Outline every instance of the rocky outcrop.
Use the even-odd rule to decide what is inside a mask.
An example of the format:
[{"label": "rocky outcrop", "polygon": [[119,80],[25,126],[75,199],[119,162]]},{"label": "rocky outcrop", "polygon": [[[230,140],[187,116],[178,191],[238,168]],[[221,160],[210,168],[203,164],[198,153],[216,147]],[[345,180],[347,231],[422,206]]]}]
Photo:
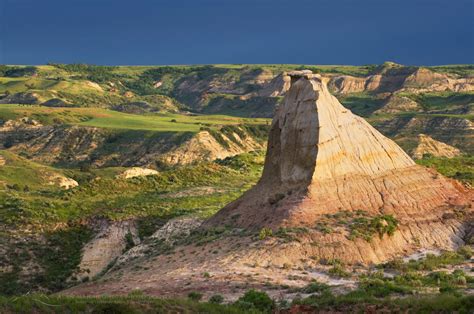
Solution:
[{"label": "rocky outcrop", "polygon": [[187,237],[202,224],[203,220],[195,217],[178,217],[170,220],[147,239],[138,245],[135,246],[119,257],[118,257],[114,266],[116,268],[133,260],[144,257],[149,253],[153,251],[153,247],[158,244],[164,244],[170,247],[175,244],[179,240]]},{"label": "rocky outcrop", "polygon": [[285,94],[288,90],[290,86],[290,79],[288,75],[285,74],[287,73],[282,73],[274,78],[270,81],[264,84],[257,94],[262,97],[271,97],[284,96]]},{"label": "rocky outcrop", "polygon": [[[108,166],[126,166],[155,167],[157,163],[171,165],[184,165],[199,161],[209,161],[263,148],[264,144],[261,139],[252,134],[251,125],[244,128],[237,126],[227,128],[227,133],[220,130],[204,130],[197,133],[132,131],[112,132],[106,129],[91,127],[59,125],[43,125],[37,121],[30,118],[25,117],[17,120],[8,120],[0,128],[0,142],[6,148],[13,152],[26,154],[31,160],[51,164],[59,163],[78,166],[84,163],[99,167]],[[260,129],[259,133],[266,133]]]},{"label": "rocky outcrop", "polygon": [[220,134],[214,137],[210,132],[212,131],[201,131],[188,141],[164,154],[159,158],[167,164],[177,165],[176,164],[182,165],[189,164],[198,160],[202,160],[211,161],[217,159],[223,159],[227,157],[250,151],[259,150],[265,147],[263,144],[256,141],[250,136],[243,138],[238,134],[234,132],[230,134]]},{"label": "rocky outcrop", "polygon": [[[329,85],[331,89],[336,91],[341,94],[355,93],[362,92],[366,90],[366,86],[367,80],[366,78],[347,76],[337,76],[330,81]],[[370,90],[374,90],[371,87]]]},{"label": "rocky outcrop", "polygon": [[329,83],[329,89],[339,94],[344,94],[366,92],[389,92],[404,91],[417,93],[426,92],[446,91],[459,92],[468,92],[474,90],[474,78],[461,78],[451,77],[445,74],[437,73],[429,69],[421,67],[411,67],[395,66],[383,66],[378,69],[372,74],[366,77],[356,77],[348,75],[338,76],[333,77]]},{"label": "rocky outcrop", "polygon": [[90,156],[100,145],[104,143],[107,137],[107,131],[98,128],[60,125],[55,126],[49,125],[45,126],[39,125],[15,125],[12,128],[5,124],[0,130],[0,142],[8,143],[7,148],[17,153],[22,152],[28,154],[33,160],[52,164],[58,162],[68,163],[88,160]]},{"label": "rocky outcrop", "polygon": [[113,222],[106,220],[98,220],[92,224],[97,231],[96,236],[84,246],[81,260],[78,271],[74,275],[79,278],[87,277],[92,278],[97,275],[106,270],[124,251],[132,246],[140,243],[135,224],[133,221],[121,221]]},{"label": "rocky outcrop", "polygon": [[[263,227],[300,226],[314,226],[321,216],[338,212],[362,210],[375,215],[383,213],[410,220],[433,218],[441,214],[437,209],[455,204],[469,204],[462,187],[414,163],[406,153],[390,139],[386,138],[364,120],[343,107],[329,92],[323,80],[315,75],[294,73],[292,77],[292,85],[272,124],[263,174],[258,184],[239,199],[227,206],[206,223],[214,226],[223,224],[258,229]],[[445,241],[450,241],[448,236]]]},{"label": "rocky outcrop", "polygon": [[46,175],[46,181],[47,181],[49,185],[55,185],[67,190],[79,186],[78,182],[70,178],[66,177],[62,175],[51,173],[53,174],[50,174]]},{"label": "rocky outcrop", "polygon": [[455,147],[467,153],[474,153],[474,125],[470,120],[460,117],[445,115],[436,116],[422,115],[417,116],[407,115],[405,116],[399,116],[392,119],[375,122],[374,125],[379,131],[393,139],[407,151],[412,151],[418,144],[417,134],[426,134],[438,141],[442,142]]},{"label": "rocky outcrop", "polygon": [[8,95],[5,97],[0,99],[0,104],[36,104],[40,103],[40,95],[36,93],[32,92],[23,92],[21,93],[17,93]]},{"label": "rocky outcrop", "polygon": [[425,155],[429,155],[435,157],[445,157],[450,158],[455,157],[461,154],[460,150],[454,147],[439,141],[437,141],[426,135],[421,134],[418,136],[419,142],[417,147],[413,150],[412,154],[411,154],[413,158],[420,159],[424,157]]},{"label": "rocky outcrop", "polygon": [[153,175],[157,175],[160,173],[159,172],[153,169],[142,168],[138,167],[133,167],[131,168],[126,170],[117,176],[117,178],[126,179],[137,177],[140,177]]},{"label": "rocky outcrop", "polygon": [[8,120],[1,126],[0,131],[13,131],[18,129],[27,128],[37,128],[42,127],[42,124],[36,120],[32,119],[28,117],[24,117],[16,120]]},{"label": "rocky outcrop", "polygon": [[390,114],[404,112],[412,112],[421,111],[421,106],[415,101],[407,97],[395,95],[391,95],[385,102],[383,106],[379,109],[374,112],[375,114],[390,113]]},{"label": "rocky outcrop", "polygon": [[202,220],[194,217],[182,217],[176,218],[169,221],[153,234],[150,238],[154,240],[159,240],[170,243],[173,243],[176,239],[183,238],[190,235],[191,232],[196,229],[202,224]]}]

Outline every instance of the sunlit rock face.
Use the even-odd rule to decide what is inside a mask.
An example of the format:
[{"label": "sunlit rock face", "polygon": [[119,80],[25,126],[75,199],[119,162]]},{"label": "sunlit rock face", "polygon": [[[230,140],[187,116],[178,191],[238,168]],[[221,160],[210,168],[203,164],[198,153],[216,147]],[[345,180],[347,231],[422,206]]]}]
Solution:
[{"label": "sunlit rock face", "polygon": [[380,213],[393,214],[399,217],[413,217],[433,214],[433,209],[452,204],[465,204],[469,201],[460,185],[418,165],[395,143],[381,134],[362,118],[343,107],[329,91],[323,78],[308,71],[287,72],[291,85],[272,123],[263,175],[259,183],[239,199],[227,206],[206,223],[211,225],[226,224],[243,227],[282,226],[298,226],[313,225],[321,215],[344,210],[361,210],[376,214]]}]

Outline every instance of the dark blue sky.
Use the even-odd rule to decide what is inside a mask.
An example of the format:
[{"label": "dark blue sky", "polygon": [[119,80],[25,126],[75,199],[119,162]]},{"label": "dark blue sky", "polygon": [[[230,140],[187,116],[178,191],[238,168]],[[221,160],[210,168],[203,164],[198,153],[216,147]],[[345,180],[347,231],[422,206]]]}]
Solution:
[{"label": "dark blue sky", "polygon": [[336,64],[362,64],[381,63],[388,60],[406,64],[439,64],[474,63],[474,0],[172,0],[0,0],[0,64],[43,64],[48,62],[144,65],[167,64],[254,63]]}]

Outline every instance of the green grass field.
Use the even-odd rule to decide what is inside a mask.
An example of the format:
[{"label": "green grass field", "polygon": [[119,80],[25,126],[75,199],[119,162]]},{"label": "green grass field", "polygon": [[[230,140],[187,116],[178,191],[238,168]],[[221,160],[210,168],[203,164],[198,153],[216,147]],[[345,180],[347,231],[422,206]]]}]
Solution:
[{"label": "green grass field", "polygon": [[270,119],[256,118],[243,118],[220,115],[200,115],[166,114],[140,115],[130,114],[99,108],[54,108],[38,106],[29,106],[8,104],[0,105],[0,119],[6,120],[24,117],[30,117],[46,124],[62,123],[76,125],[90,126],[102,128],[155,131],[166,132],[198,132],[202,126],[209,127],[227,125],[250,124],[266,124],[270,123]]},{"label": "green grass field", "polygon": [[5,160],[6,164],[0,167],[0,182],[4,182],[11,186],[17,185],[18,186],[23,186],[27,184],[29,188],[38,188],[47,186],[47,176],[56,173],[61,174],[61,171],[48,166],[42,165],[31,161],[5,150],[0,150],[0,156]]}]

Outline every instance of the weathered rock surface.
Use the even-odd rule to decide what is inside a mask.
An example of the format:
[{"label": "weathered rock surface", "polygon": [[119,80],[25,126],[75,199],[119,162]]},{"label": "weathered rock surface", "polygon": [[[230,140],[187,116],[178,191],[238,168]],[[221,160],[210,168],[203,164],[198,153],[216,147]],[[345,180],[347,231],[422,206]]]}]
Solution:
[{"label": "weathered rock surface", "polygon": [[261,89],[257,92],[259,96],[268,97],[273,97],[282,96],[287,92],[290,87],[290,78],[286,73],[282,73],[274,78],[270,81],[263,85]]},{"label": "weathered rock surface", "polygon": [[245,152],[262,149],[264,145],[256,141],[251,137],[242,138],[236,133],[232,133],[232,140],[223,133],[221,137],[228,147],[224,147],[215,137],[211,135],[209,131],[201,131],[188,141],[164,154],[159,158],[166,163],[175,165],[178,164],[189,164],[197,160],[209,160],[221,159],[239,154]]},{"label": "weathered rock surface", "polygon": [[117,176],[118,178],[127,179],[135,177],[140,177],[159,174],[159,172],[153,169],[143,168],[137,167],[133,167],[131,168],[126,170]]},{"label": "weathered rock surface", "polygon": [[450,158],[455,157],[461,154],[460,150],[454,147],[439,141],[437,141],[426,135],[420,134],[418,138],[419,139],[419,143],[412,153],[412,157],[417,159],[421,159],[426,154],[436,157],[445,157]]},{"label": "weathered rock surface", "polygon": [[188,236],[192,231],[196,229],[202,224],[202,220],[194,217],[184,217],[182,218],[176,218],[169,221],[162,227],[151,236],[151,239],[161,240],[167,242],[172,243],[176,239],[182,237]]},{"label": "weathered rock surface", "polygon": [[391,113],[410,112],[421,111],[421,107],[418,103],[407,97],[394,95],[391,95],[385,102],[382,108],[378,109],[373,113]]},{"label": "weathered rock surface", "polygon": [[[230,204],[204,223],[200,230],[204,241],[194,244],[192,238],[165,251],[157,249],[157,255],[140,256],[122,265],[119,272],[113,271],[100,281],[69,289],[66,294],[79,294],[123,293],[138,288],[146,293],[164,296],[184,295],[190,291],[199,291],[208,296],[216,293],[231,294],[243,287],[260,287],[271,284],[280,285],[297,269],[303,270],[307,280],[319,279],[318,269],[321,260],[338,259],[349,265],[379,263],[423,249],[455,249],[471,234],[472,208],[472,196],[459,184],[415,163],[401,148],[373,128],[364,120],[343,107],[329,92],[324,81],[319,77],[306,72],[289,73],[291,86],[272,123],[263,175],[259,183],[237,200]],[[392,235],[382,234],[369,240],[358,237],[350,238],[350,223],[335,221],[330,232],[319,230],[316,225],[334,213],[351,213],[362,212],[369,216],[392,215],[400,222]],[[161,228],[159,240],[173,239],[175,227],[170,224],[169,228]],[[264,228],[272,228],[273,235],[256,241],[255,233],[261,234]],[[134,270],[137,264],[147,271]],[[233,230],[225,236],[223,230]]]},{"label": "weathered rock surface", "polygon": [[197,229],[202,224],[203,220],[193,217],[178,217],[180,218],[171,219],[146,240],[138,245],[135,246],[119,257],[118,258],[114,266],[115,267],[125,264],[135,259],[145,257],[147,252],[153,252],[153,246],[159,243],[164,243],[167,245],[171,246],[179,239],[185,238],[190,235],[192,231]]},{"label": "weathered rock surface", "polygon": [[342,106],[335,97],[330,94],[324,82],[319,78],[305,74],[305,78],[294,74],[292,85],[273,122],[268,144],[268,149],[263,175],[258,185],[246,193],[243,197],[224,208],[208,222],[212,225],[230,223],[235,226],[258,228],[269,226],[314,226],[319,216],[343,210],[364,210],[375,214],[388,213],[398,216],[415,217],[419,214],[451,203],[466,202],[460,187],[441,176],[437,176],[426,169],[416,165],[404,151],[392,141],[381,134],[360,117],[354,115]]},{"label": "weathered rock surface", "polygon": [[474,123],[467,119],[461,117],[451,116],[412,116],[408,115],[398,117],[377,123],[376,127],[384,134],[393,139],[408,151],[410,151],[418,145],[417,134],[427,134],[434,139],[458,148],[464,152],[472,154],[474,151]]},{"label": "weathered rock surface", "polygon": [[[81,261],[79,266],[79,270],[74,276],[81,278],[88,277],[92,278],[102,272],[122,254],[129,244],[127,241],[131,242],[132,240],[134,244],[139,244],[140,240],[138,236],[135,224],[133,221],[123,221],[111,222],[107,220],[100,220],[96,222],[95,227],[98,231],[96,236],[88,243],[84,247]],[[129,237],[128,241],[126,237]]]},{"label": "weathered rock surface", "polygon": [[474,90],[474,78],[458,78],[439,73],[434,72],[429,69],[420,67],[405,67],[398,65],[390,65],[388,66],[382,66],[373,74],[366,77],[356,77],[348,75],[336,76],[332,78],[329,84],[330,89],[337,93],[343,94],[365,92],[384,92],[407,91],[418,93],[430,91],[439,91],[468,92]]},{"label": "weathered rock surface", "polygon": [[49,185],[55,185],[67,190],[75,187],[79,185],[78,182],[73,179],[64,176],[59,174],[54,173],[51,174],[47,174],[47,180]]},{"label": "weathered rock surface", "polygon": [[[59,163],[77,166],[84,162],[100,167],[107,166],[136,166],[145,167],[156,166],[157,161],[171,165],[182,165],[204,160],[209,161],[264,148],[264,144],[250,132],[244,129],[238,129],[239,133],[225,134],[216,130],[213,137],[209,131],[201,131],[195,134],[189,133],[156,133],[146,137],[143,133],[133,131],[115,134],[105,129],[92,127],[57,125],[41,125],[38,121],[26,117],[16,120],[7,120],[0,128],[0,145],[16,153],[26,153],[31,160],[50,164]],[[215,138],[219,136],[221,141]]]}]

